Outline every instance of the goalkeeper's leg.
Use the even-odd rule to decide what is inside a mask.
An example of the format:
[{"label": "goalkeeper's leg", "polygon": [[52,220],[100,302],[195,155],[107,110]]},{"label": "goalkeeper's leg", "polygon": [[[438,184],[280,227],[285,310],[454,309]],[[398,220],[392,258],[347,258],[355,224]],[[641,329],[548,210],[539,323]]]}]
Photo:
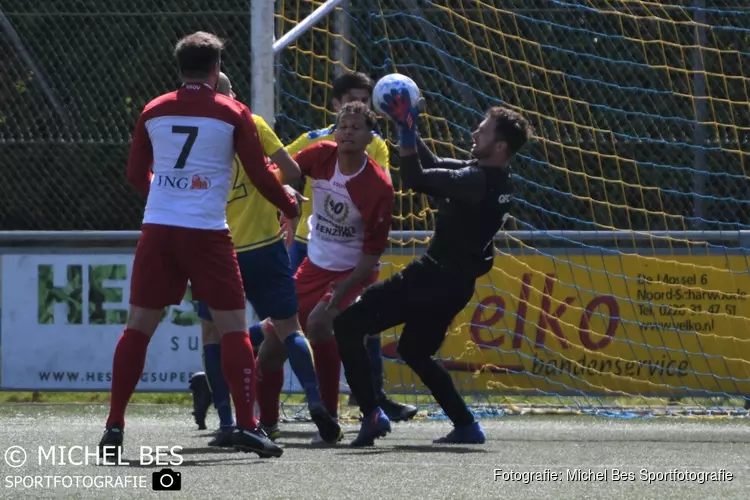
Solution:
[{"label": "goalkeeper's leg", "polygon": [[[485,434],[457,390],[447,369],[433,358],[443,344],[447,330],[456,314],[466,307],[473,294],[476,279],[455,274],[446,274],[441,278],[441,271],[433,269],[433,274],[425,279],[422,290],[422,300],[419,307],[413,308],[399,339],[398,352],[403,361],[416,373],[452,422],[455,429],[444,437],[433,441],[437,443],[455,443],[480,444],[485,442]],[[451,283],[451,287],[438,287],[434,285],[441,282]]]},{"label": "goalkeeper's leg", "polygon": [[410,283],[418,274],[414,265],[410,265],[403,271],[382,282],[369,286],[357,301],[343,311],[334,321],[334,330],[336,341],[348,384],[363,414],[362,424],[358,437],[352,441],[351,446],[372,446],[376,438],[382,437],[391,430],[390,420],[380,406],[376,386],[373,382],[369,356],[365,347],[365,337],[373,335],[403,323],[408,318],[408,312],[419,298],[414,294],[410,294]]},{"label": "goalkeeper's leg", "polygon": [[403,360],[419,377],[454,425],[454,430],[444,437],[435,440],[434,443],[451,443],[480,444],[485,442],[485,434],[456,388],[448,370],[437,361],[433,357],[443,343],[447,329],[450,325],[453,315],[448,317],[441,315],[435,316],[436,309],[431,317],[428,313],[421,319],[409,321],[405,324],[399,340],[398,353]]}]

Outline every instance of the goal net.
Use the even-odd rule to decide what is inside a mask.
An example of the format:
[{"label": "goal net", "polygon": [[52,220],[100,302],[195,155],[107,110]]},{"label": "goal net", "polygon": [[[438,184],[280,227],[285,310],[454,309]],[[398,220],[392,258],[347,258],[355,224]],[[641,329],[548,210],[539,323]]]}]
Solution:
[{"label": "goal net", "polygon": [[[747,123],[742,118],[748,102],[745,69],[750,61],[743,47],[748,13],[738,2],[687,2],[514,0],[499,2],[396,1],[356,2],[326,20],[281,54],[278,63],[278,126],[281,133],[330,123],[330,79],[342,69],[365,71],[376,77],[391,72],[405,73],[420,85],[428,104],[420,132],[439,155],[467,159],[471,132],[489,106],[506,105],[527,115],[537,131],[537,140],[513,162],[518,188],[510,231],[497,239],[498,254],[493,271],[479,282],[471,304],[457,317],[438,356],[473,403],[494,412],[560,410],[630,413],[730,411],[743,408],[750,389],[750,344],[747,297],[750,287],[744,240],[747,227]],[[424,250],[436,215],[428,198],[400,189],[397,154],[392,153],[393,177],[398,191],[394,239],[383,277],[395,272]],[[384,336],[389,392],[425,394],[412,372],[396,360],[397,330]],[[279,1],[277,17],[279,32],[286,32],[319,4]],[[385,135],[392,141],[396,134],[383,123]]]},{"label": "goal net", "polygon": [[[750,351],[747,243],[749,189],[744,157],[748,152],[747,25],[750,13],[740,0],[684,0],[676,2],[629,0],[361,0],[343,4],[276,56],[275,129],[286,144],[303,132],[331,124],[331,81],[340,71],[361,70],[375,78],[396,71],[416,80],[428,102],[419,131],[438,155],[468,159],[470,134],[490,105],[505,105],[522,112],[535,126],[537,138],[513,161],[517,190],[508,232],[498,236],[494,270],[479,281],[472,302],[457,317],[438,356],[478,412],[577,411],[622,414],[740,412],[750,396]],[[198,30],[212,31],[229,41],[223,64],[240,99],[250,103],[250,6],[248,0],[166,0],[32,2],[5,0],[0,15],[0,163],[5,167],[0,199],[0,230],[137,230],[142,212],[142,200],[128,187],[123,173],[133,124],[144,104],[177,84],[170,50],[180,36]],[[395,273],[426,248],[436,213],[430,198],[401,189],[394,131],[382,120],[380,131],[392,147],[392,175],[397,192],[392,241],[381,277]],[[384,333],[388,392],[431,405],[423,386],[397,357],[398,329]],[[277,0],[275,19],[277,39],[323,3],[307,0]],[[180,312],[181,325],[198,320],[189,312]]]}]

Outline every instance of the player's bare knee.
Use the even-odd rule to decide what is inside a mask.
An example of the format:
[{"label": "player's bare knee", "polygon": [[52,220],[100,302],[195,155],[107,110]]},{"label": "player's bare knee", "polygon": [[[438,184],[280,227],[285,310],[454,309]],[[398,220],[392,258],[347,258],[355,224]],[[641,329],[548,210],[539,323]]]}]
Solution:
[{"label": "player's bare knee", "polygon": [[214,326],[219,336],[234,332],[246,332],[248,329],[247,314],[245,309],[233,310],[218,310],[210,309],[211,315],[213,319]]},{"label": "player's bare knee", "polygon": [[327,342],[333,335],[333,327],[334,319],[329,312],[324,311],[326,310],[316,308],[310,315],[308,318],[306,334],[311,344],[317,344]]},{"label": "player's bare knee", "polygon": [[218,332],[213,322],[202,320],[201,324],[202,342],[203,345],[212,344],[217,344],[221,343],[221,336]]},{"label": "player's bare knee", "polygon": [[275,330],[277,337],[282,341],[292,334],[296,332],[301,331],[301,327],[296,313],[293,317],[285,319],[273,319],[273,326]]},{"label": "player's bare knee", "polygon": [[148,309],[137,306],[131,305],[127,321],[126,328],[136,330],[150,337],[153,336],[161,320],[164,310],[162,309]]}]

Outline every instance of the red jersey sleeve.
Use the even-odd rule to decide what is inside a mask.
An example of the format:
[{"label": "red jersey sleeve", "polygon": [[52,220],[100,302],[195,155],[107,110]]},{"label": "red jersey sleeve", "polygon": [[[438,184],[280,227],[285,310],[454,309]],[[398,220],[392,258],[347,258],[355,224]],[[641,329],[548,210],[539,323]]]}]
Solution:
[{"label": "red jersey sleeve", "polygon": [[285,216],[292,219],[299,215],[299,208],[295,198],[286,192],[282,185],[267,163],[257,129],[248,108],[242,104],[239,121],[234,130],[235,149],[248,177],[253,184],[264,197],[282,211]]},{"label": "red jersey sleeve", "polygon": [[327,141],[321,141],[307,147],[296,154],[293,158],[298,164],[303,176],[317,178],[321,176],[321,171],[325,169],[327,159],[336,152],[336,145]]},{"label": "red jersey sleeve", "polygon": [[153,153],[152,144],[147,130],[145,124],[144,112],[138,118],[132,138],[126,172],[127,178],[137,191],[145,197],[148,196],[150,185],[150,175],[153,162]]},{"label": "red jersey sleeve", "polygon": [[378,190],[378,194],[368,206],[368,212],[365,218],[365,224],[362,250],[364,254],[373,255],[382,255],[385,251],[387,247],[391,225],[394,202],[394,191],[392,186],[384,183],[381,189]]}]

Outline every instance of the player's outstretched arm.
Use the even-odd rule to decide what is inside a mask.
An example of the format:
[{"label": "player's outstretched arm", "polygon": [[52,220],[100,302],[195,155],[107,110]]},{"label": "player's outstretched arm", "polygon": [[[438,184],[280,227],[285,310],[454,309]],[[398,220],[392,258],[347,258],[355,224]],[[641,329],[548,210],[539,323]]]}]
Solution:
[{"label": "player's outstretched arm", "polygon": [[486,186],[486,176],[483,170],[473,166],[456,169],[431,168],[426,170],[421,167],[419,156],[414,149],[401,148],[401,175],[403,187],[418,192],[434,197],[455,199],[469,203],[478,203],[485,194]]},{"label": "player's outstretched arm", "polygon": [[151,140],[145,126],[145,120],[142,113],[136,124],[132,139],[126,171],[126,176],[129,181],[142,196],[147,197],[150,189],[150,175],[153,162],[153,152]]},{"label": "player's outstretched arm", "polygon": [[[385,97],[384,111],[393,119],[399,129],[399,145],[402,162],[401,174],[403,187],[435,197],[455,199],[471,203],[479,202],[485,193],[486,179],[483,171],[475,167],[465,167],[454,170],[447,168],[438,168],[441,164],[433,154],[425,155],[423,151],[429,151],[422,142],[421,146],[423,150],[420,155],[420,142],[417,133],[418,108],[410,102],[408,91],[402,90],[400,94]],[[434,168],[423,169],[420,159],[424,155]],[[449,165],[455,168],[457,163],[463,166],[461,162],[453,160],[449,163],[443,160],[442,165]]]},{"label": "player's outstretched arm", "polygon": [[384,96],[384,101],[381,105],[381,109],[397,126],[399,130],[399,143],[401,148],[413,149],[415,146],[424,169],[440,168],[451,169],[463,168],[464,164],[459,160],[440,158],[431,151],[417,133],[417,124],[421,110],[424,108],[424,98],[415,103],[411,102],[411,98],[407,89],[394,90],[388,95]]},{"label": "player's outstretched arm", "polygon": [[417,149],[421,165],[425,169],[439,168],[452,169],[457,169],[462,168],[466,165],[462,161],[448,158],[442,158],[435,155],[424,142],[420,136],[417,136]]},{"label": "player's outstretched arm", "polygon": [[265,155],[278,167],[278,171],[281,176],[280,181],[284,184],[292,184],[298,181],[301,176],[299,165],[293,159],[273,130],[262,117],[253,114],[253,121],[258,131],[260,141]]},{"label": "player's outstretched arm", "polygon": [[248,177],[253,184],[264,197],[278,208],[288,219],[294,219],[299,213],[299,207],[295,198],[286,191],[275,174],[271,172],[266,163],[262,145],[260,141],[258,132],[249,109],[243,106],[242,113],[238,124],[235,128],[234,139],[236,151]]},{"label": "player's outstretched arm", "polygon": [[277,166],[281,175],[280,181],[284,184],[295,186],[301,178],[301,171],[299,166],[287,151],[283,147],[276,152],[268,157]]}]

